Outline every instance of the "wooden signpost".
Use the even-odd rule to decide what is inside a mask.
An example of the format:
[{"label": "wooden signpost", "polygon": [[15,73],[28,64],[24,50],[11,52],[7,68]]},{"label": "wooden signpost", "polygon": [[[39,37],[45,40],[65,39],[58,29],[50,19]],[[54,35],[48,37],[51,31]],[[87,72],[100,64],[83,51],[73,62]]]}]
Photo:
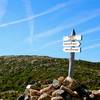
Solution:
[{"label": "wooden signpost", "polygon": [[81,52],[81,48],[79,46],[81,45],[79,41],[80,40],[82,39],[81,35],[76,35],[74,28],[73,30],[73,34],[72,32],[71,36],[65,36],[63,39],[63,47],[64,45],[63,51],[65,52],[69,52],[70,53],[69,62],[68,76],[71,77],[73,77],[73,71],[74,65],[75,53],[77,52]]}]

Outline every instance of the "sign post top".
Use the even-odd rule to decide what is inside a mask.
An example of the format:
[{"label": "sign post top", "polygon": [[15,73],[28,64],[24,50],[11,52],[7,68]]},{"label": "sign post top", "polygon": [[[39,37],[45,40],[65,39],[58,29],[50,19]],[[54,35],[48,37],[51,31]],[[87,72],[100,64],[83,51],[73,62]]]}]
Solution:
[{"label": "sign post top", "polygon": [[81,40],[82,38],[82,36],[80,35],[76,35],[76,33],[74,29],[73,30],[73,31],[71,35],[69,36],[65,36],[63,39],[63,41],[66,41],[71,40],[69,41],[77,40]]},{"label": "sign post top", "polygon": [[72,36],[75,36],[76,34],[74,28],[73,31]]}]

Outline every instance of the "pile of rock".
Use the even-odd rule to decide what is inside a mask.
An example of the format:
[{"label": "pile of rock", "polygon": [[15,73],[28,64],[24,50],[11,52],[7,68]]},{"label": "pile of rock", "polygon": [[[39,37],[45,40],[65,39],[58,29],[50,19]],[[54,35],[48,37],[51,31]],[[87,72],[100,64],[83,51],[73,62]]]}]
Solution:
[{"label": "pile of rock", "polygon": [[88,91],[82,87],[80,83],[79,83],[75,80],[70,77],[66,77],[65,79],[62,75],[62,77],[60,77],[56,80],[57,79],[54,79],[52,84],[50,84],[46,87],[42,89],[38,90],[37,90],[33,88],[32,89],[32,85],[28,85],[26,88],[24,95],[21,96],[17,99],[20,100],[100,100],[100,90],[96,91]]}]

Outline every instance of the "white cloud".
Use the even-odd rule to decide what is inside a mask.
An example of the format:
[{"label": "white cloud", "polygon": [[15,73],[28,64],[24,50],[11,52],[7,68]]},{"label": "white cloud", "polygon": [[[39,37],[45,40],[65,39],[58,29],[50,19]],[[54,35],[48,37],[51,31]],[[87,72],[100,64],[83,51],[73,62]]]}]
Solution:
[{"label": "white cloud", "polygon": [[100,43],[98,44],[94,44],[83,48],[82,51],[85,51],[89,49],[93,49],[99,47],[100,47]]},{"label": "white cloud", "polygon": [[28,21],[32,20],[41,16],[45,16],[44,15],[52,13],[60,9],[65,7],[67,5],[65,3],[62,3],[58,4],[55,6],[51,8],[50,8],[43,12],[32,16],[30,16],[26,18],[24,18],[17,20],[7,23],[1,24],[0,27],[6,27],[6,26],[20,23],[27,21]]},{"label": "white cloud", "polygon": [[48,43],[44,45],[40,48],[36,50],[33,51],[37,51],[42,50],[49,47],[53,45],[56,45],[64,41],[60,40],[55,40],[57,41],[53,41]]},{"label": "white cloud", "polygon": [[1,21],[6,12],[7,8],[7,6],[8,0],[0,0],[0,21]]},{"label": "white cloud", "polygon": [[[60,31],[63,31],[65,28],[66,30],[70,28],[76,27],[75,26],[84,23],[90,20],[95,18],[96,17],[100,16],[100,9],[97,9],[97,10],[90,12],[88,15],[86,14],[84,16],[80,17],[80,16],[77,16],[73,18],[76,18],[74,20],[76,19],[76,22],[70,22],[70,23],[67,23],[63,25],[60,25],[53,28],[49,30],[46,31],[38,34],[39,34],[35,35],[35,38],[34,39],[36,40],[37,38],[41,38],[41,37],[47,37],[55,34],[59,34]],[[99,30],[99,27],[96,27],[95,29],[92,29],[87,32],[92,32],[97,30]],[[86,15],[87,15],[87,16]],[[83,32],[82,32],[83,33]],[[85,32],[86,33],[86,32]]]},{"label": "white cloud", "polygon": [[[31,16],[35,16],[34,15],[32,8],[32,7],[31,3],[32,5],[31,0],[22,0],[26,11],[27,18]],[[29,25],[29,32],[30,30],[29,34],[30,32],[28,39],[27,39],[29,44],[31,45],[33,41],[34,29],[34,21],[35,19],[31,20],[28,21]]]},{"label": "white cloud", "polygon": [[96,27],[90,29],[80,33],[81,34],[83,35],[87,35],[97,31],[100,31],[100,26],[96,26]]}]

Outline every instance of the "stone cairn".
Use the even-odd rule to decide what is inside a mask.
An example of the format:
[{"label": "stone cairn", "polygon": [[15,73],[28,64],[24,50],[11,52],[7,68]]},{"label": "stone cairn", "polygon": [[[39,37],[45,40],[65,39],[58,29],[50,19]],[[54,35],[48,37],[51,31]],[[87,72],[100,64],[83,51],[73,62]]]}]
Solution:
[{"label": "stone cairn", "polygon": [[62,76],[60,77],[56,80],[57,79],[54,79],[52,84],[50,84],[46,87],[42,89],[39,90],[37,89],[32,88],[32,85],[27,85],[25,91],[26,92],[17,99],[18,100],[100,100],[100,90],[92,90],[90,91],[89,89],[89,91],[82,87],[82,85],[78,82],[70,77],[63,78],[65,77]]}]

